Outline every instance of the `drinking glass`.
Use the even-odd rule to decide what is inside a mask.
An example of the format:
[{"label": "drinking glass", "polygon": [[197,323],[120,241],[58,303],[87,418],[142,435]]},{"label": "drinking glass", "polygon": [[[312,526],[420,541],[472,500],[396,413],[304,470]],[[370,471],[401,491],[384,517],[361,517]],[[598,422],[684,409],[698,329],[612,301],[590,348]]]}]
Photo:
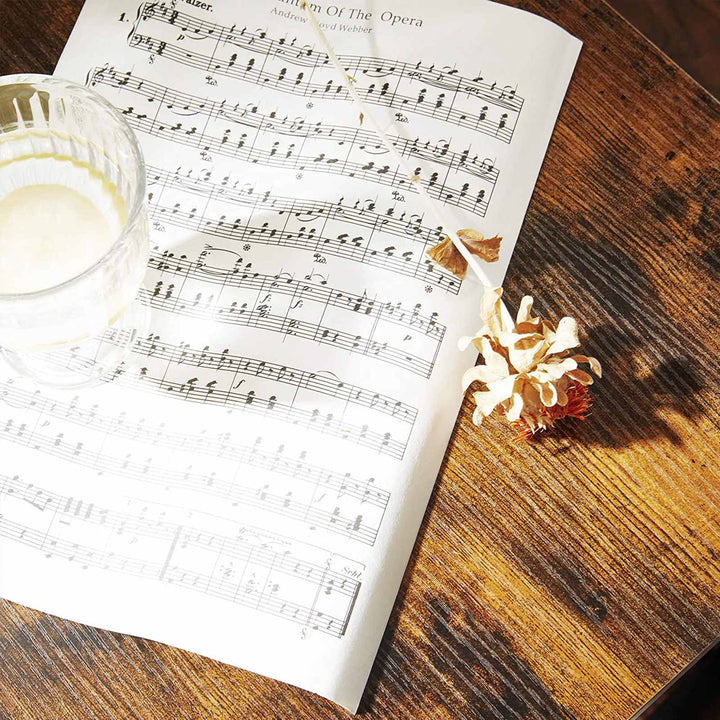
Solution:
[{"label": "drinking glass", "polygon": [[147,216],[145,206],[145,168],[141,151],[132,130],[119,112],[99,95],[80,85],[43,75],[14,75],[0,78],[0,348],[9,365],[45,385],[78,386],[91,383],[117,368],[127,355],[136,337],[147,330],[147,311],[136,298],[147,264],[149,249]]}]

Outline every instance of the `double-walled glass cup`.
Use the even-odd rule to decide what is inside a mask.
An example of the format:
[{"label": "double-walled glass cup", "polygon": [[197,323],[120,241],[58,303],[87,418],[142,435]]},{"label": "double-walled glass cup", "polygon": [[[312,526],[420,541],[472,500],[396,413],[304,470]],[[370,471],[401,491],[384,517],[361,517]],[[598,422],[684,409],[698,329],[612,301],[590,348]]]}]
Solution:
[{"label": "double-walled glass cup", "polygon": [[[149,249],[145,194],[145,169],[141,151],[132,130],[119,112],[100,96],[83,86],[42,75],[16,75],[0,78],[0,206],[17,189],[66,187],[83,194],[98,214],[113,218],[107,242],[88,266],[52,285],[34,287],[34,272],[52,278],[53,268],[16,260],[24,249],[16,245],[23,242],[22,213],[16,213],[12,242],[0,246],[0,276],[7,279],[4,289],[13,288],[13,277],[32,290],[6,293],[0,284],[0,349],[11,366],[45,384],[60,386],[78,386],[90,383],[119,367],[138,334],[146,331],[147,313],[136,297],[147,267]],[[74,227],[61,227],[59,247],[48,248],[48,255],[62,259],[64,250],[78,239]],[[61,224],[63,212],[58,212],[57,222]],[[58,228],[53,228],[53,237],[58,238]]]}]

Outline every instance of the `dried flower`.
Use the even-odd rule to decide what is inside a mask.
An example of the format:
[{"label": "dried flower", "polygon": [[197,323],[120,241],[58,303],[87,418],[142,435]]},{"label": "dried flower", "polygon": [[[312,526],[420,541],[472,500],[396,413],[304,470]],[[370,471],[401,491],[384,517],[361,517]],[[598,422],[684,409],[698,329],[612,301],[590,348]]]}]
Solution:
[{"label": "dried flower", "polygon": [[[476,255],[488,262],[498,261],[500,246],[502,239],[499,235],[491,238],[486,238],[480,233],[472,229],[466,228],[457,231],[457,235],[471,254]],[[460,278],[464,278],[467,270],[468,264],[451,239],[446,236],[440,243],[429,249],[427,253],[434,261]]]},{"label": "dried flower", "polygon": [[465,390],[474,382],[481,382],[486,389],[472,393],[477,405],[472,421],[478,425],[496,409],[518,430],[518,437],[530,437],[539,430],[552,427],[557,420],[568,416],[584,419],[592,401],[585,387],[593,383],[592,376],[577,366],[585,362],[597,376],[601,377],[601,366],[597,359],[579,354],[569,355],[569,351],[579,345],[576,321],[570,317],[563,317],[556,326],[541,318],[531,316],[533,298],[528,296],[523,297],[515,324],[503,317],[501,310],[502,288],[487,288],[482,302],[481,315],[485,325],[473,336],[460,339],[460,347],[465,350],[472,342],[482,355],[485,363],[467,370],[463,378],[463,386]]},{"label": "dried flower", "polygon": [[[569,349],[578,346],[576,322],[568,317],[562,319],[556,328],[548,322],[530,315],[532,297],[523,298],[516,324],[504,320],[501,313],[502,288],[486,291],[482,314],[486,324],[475,336],[461,341],[461,347],[473,342],[484,356],[485,364],[469,370],[463,380],[465,388],[477,380],[487,389],[473,394],[478,405],[473,418],[477,425],[496,408],[505,415],[521,436],[532,436],[537,430],[552,426],[555,421],[565,416],[584,417],[591,402],[586,386],[592,383],[592,377],[578,367],[578,363],[587,363],[599,377],[601,370],[598,360],[581,355],[568,356]],[[333,49],[307,0],[300,0],[299,4],[327,55],[328,60],[337,71],[348,94],[358,106],[360,126],[367,121],[399,168],[410,181],[428,210],[435,216],[439,226],[452,227],[442,202],[430,195],[421,181],[421,168],[411,169],[380,122],[374,116],[355,86],[356,79],[348,74]],[[484,285],[489,283],[486,273],[474,255],[488,262],[498,261],[502,237],[487,238],[470,228],[457,231],[457,238],[466,249],[473,270]],[[427,252],[431,258],[457,276],[464,279],[469,263],[448,236]]]}]

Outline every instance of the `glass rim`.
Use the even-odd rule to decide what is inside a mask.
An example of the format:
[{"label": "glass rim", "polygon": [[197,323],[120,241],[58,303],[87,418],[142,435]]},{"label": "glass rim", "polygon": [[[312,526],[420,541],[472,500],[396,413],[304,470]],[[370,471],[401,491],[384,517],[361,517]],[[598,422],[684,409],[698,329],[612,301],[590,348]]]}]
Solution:
[{"label": "glass rim", "polygon": [[146,187],[146,169],[143,155],[137,137],[129,124],[116,107],[94,90],[75,82],[44,74],[23,73],[0,76],[0,88],[13,84],[42,85],[79,92],[86,95],[87,99],[98,104],[116,120],[127,143],[134,161],[139,169],[139,180],[133,189],[130,205],[125,222],[106,252],[91,265],[76,275],[55,285],[25,293],[0,293],[0,302],[29,300],[48,296],[77,284],[94,273],[101,267],[107,265],[121,246],[144,207]]}]

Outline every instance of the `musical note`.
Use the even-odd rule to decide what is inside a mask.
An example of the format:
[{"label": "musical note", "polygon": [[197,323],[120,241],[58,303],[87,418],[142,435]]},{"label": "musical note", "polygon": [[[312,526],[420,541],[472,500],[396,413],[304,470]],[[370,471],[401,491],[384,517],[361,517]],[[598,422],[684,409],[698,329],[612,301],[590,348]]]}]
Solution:
[{"label": "musical note", "polygon": [[[178,170],[169,172],[153,166],[148,166],[148,182],[151,189],[149,204],[153,218],[181,227],[195,230],[224,239],[298,248],[312,252],[333,255],[419,279],[453,294],[459,293],[461,281],[429,260],[425,255],[426,249],[442,240],[442,228],[433,228],[422,223],[423,216],[388,207],[381,213],[372,199],[347,201],[342,197],[335,203],[318,200],[300,200],[258,191],[227,176],[214,183],[211,170],[198,175]],[[256,226],[240,216],[230,217],[218,210],[212,216],[207,208],[201,213],[192,210],[197,203],[192,196],[202,197],[205,207],[218,202],[273,214],[279,219],[277,225],[267,222]],[[326,227],[334,219],[369,230],[366,234],[341,233],[332,238]],[[160,197],[165,189],[172,189],[178,197],[189,196],[186,203],[164,204]],[[385,234],[401,240],[401,248],[388,244]]]},{"label": "musical note", "polygon": [[[264,87],[271,87],[288,93],[331,100],[348,100],[347,90],[336,79],[325,53],[311,49],[306,52],[300,51],[262,33],[245,32],[239,35],[232,28],[198,19],[186,13],[178,13],[188,27],[194,27],[192,39],[182,45],[169,42],[145,33],[161,32],[172,12],[163,6],[149,17],[139,16],[128,39],[129,44],[154,55],[162,51],[163,56],[177,63],[223,75]],[[351,76],[357,80],[356,90],[366,102],[442,120],[448,123],[485,133],[509,143],[512,139],[514,126],[524,103],[514,87],[488,83],[481,78],[467,78],[452,69],[371,57],[340,55],[339,60]],[[499,129],[497,121],[480,119],[478,113],[462,107],[462,100],[471,107],[484,103],[514,116],[514,121]],[[425,101],[429,87],[438,92],[432,103]],[[418,82],[427,85],[413,94],[412,89]],[[375,80],[381,78],[386,82],[365,84],[364,80]],[[239,63],[239,52],[248,59]],[[200,50],[205,43],[210,54]]]},{"label": "musical note", "polygon": [[[38,391],[30,392],[7,382],[0,384],[2,401],[14,408],[27,409],[80,426],[86,431],[92,431],[136,441],[140,441],[173,450],[184,450],[193,454],[209,455],[260,469],[304,483],[315,490],[321,487],[338,495],[358,499],[361,504],[368,503],[384,511],[391,496],[388,492],[376,487],[373,478],[362,481],[347,473],[343,474],[309,463],[302,457],[292,458],[278,450],[264,450],[260,439],[250,446],[232,439],[227,433],[215,438],[202,437],[173,431],[144,422],[131,422],[125,416],[115,417],[98,412],[97,408],[84,408],[75,401],[68,403],[50,401],[42,397]],[[15,425],[6,423],[6,427],[10,433]]]},{"label": "musical note", "polygon": [[151,457],[138,461],[128,452],[122,457],[105,452],[94,450],[66,439],[64,433],[52,434],[11,422],[2,429],[0,440],[31,448],[39,452],[103,473],[108,473],[123,478],[136,480],[148,485],[179,490],[202,491],[203,495],[224,498],[235,507],[253,508],[315,527],[319,527],[364,544],[373,545],[375,541],[384,510],[357,527],[352,517],[346,517],[340,514],[340,506],[329,512],[315,501],[315,495],[305,501],[298,499],[286,505],[284,496],[268,491],[261,493],[255,488],[222,478],[217,478],[189,470],[174,470],[156,465]]},{"label": "musical note", "polygon": [[[222,102],[213,102],[175,91],[134,76],[104,69],[93,84],[106,84],[140,96],[154,105],[152,112],[144,112],[132,105],[122,111],[126,119],[135,129],[153,136],[263,166],[340,175],[399,188],[414,195],[418,191],[398,166],[380,163],[370,158],[386,154],[387,150],[367,131],[321,123],[308,123],[303,119],[263,115],[256,107],[235,109]],[[394,143],[399,153],[412,159],[423,159],[442,166],[446,172],[441,183],[422,177],[420,181],[429,193],[446,203],[460,207],[482,216],[486,213],[490,195],[498,179],[499,169],[487,164],[476,155],[470,158],[470,149],[462,153],[451,151],[449,142],[394,137]],[[451,184],[451,177],[461,181],[464,174],[471,178],[463,184],[473,188],[471,193],[462,193]],[[312,140],[313,152],[303,154],[302,136]],[[493,125],[493,134],[497,136],[498,128]]]},{"label": "musical note", "polygon": [[[258,612],[269,613],[298,624],[317,623],[317,630],[339,638],[344,634],[351,609],[360,587],[360,581],[332,568],[334,562],[345,559],[330,553],[323,564],[308,559],[311,554],[295,541],[292,550],[275,550],[266,541],[267,533],[251,526],[243,525],[240,534],[234,537],[211,533],[188,525],[180,525],[164,521],[165,512],[161,510],[154,516],[144,517],[96,506],[82,507],[82,502],[45,489],[40,489],[16,476],[0,475],[0,501],[35,503],[40,495],[43,500],[33,524],[24,524],[4,518],[0,526],[0,536],[39,550],[47,560],[58,558],[78,564],[84,569],[94,568],[180,586],[249,607]],[[307,595],[314,597],[331,585],[342,610],[336,615],[320,611],[315,600],[303,603],[298,600]],[[140,560],[111,549],[119,545],[117,537],[127,533],[148,548],[149,558]],[[226,571],[219,575],[198,572],[191,561],[194,548],[215,554],[214,567],[224,567]],[[73,526],[76,533],[85,526],[96,526],[86,544],[74,542],[61,530],[62,525]],[[273,579],[271,594],[259,591],[243,580],[252,576],[255,571]]]},{"label": "musical note", "polygon": [[[167,361],[167,365],[182,365],[232,373],[232,382],[234,386],[239,376],[258,377],[277,383],[287,384],[296,391],[304,389],[336,398],[394,417],[412,426],[417,416],[417,409],[397,399],[342,381],[333,374],[324,372],[312,372],[230,353],[226,350],[219,352],[210,350],[208,346],[202,349],[193,348],[186,344],[176,345],[162,341],[159,336],[151,334],[145,338],[140,338],[133,347],[133,353]],[[165,369],[164,376],[169,372]]]},{"label": "musical note", "polygon": [[[164,275],[178,276],[178,281],[166,285],[163,280],[158,280],[153,291],[142,287],[139,295],[149,306],[181,316],[200,318],[226,324],[250,327],[331,346],[337,349],[366,356],[429,378],[446,329],[434,315],[421,315],[417,306],[411,310],[391,301],[357,297],[342,290],[278,275],[274,276],[254,272],[232,251],[223,250],[222,254],[235,258],[230,268],[212,264],[208,259],[215,248],[209,247],[194,261],[182,256],[151,254],[149,268],[156,268]],[[354,315],[363,315],[377,319],[369,331],[353,333],[351,317],[346,330],[303,319],[291,318],[289,304],[281,299],[288,296],[301,299],[317,307],[316,316],[321,320],[329,306]],[[387,330],[389,325],[412,329],[414,343],[403,347],[378,339],[380,332]],[[184,285],[189,278],[199,280],[205,285],[221,287],[217,294],[201,290],[190,297],[174,289]],[[221,302],[223,296],[229,296],[234,288],[252,292],[245,301],[235,300],[224,306]],[[274,298],[278,298],[278,308],[284,308],[273,312]]]},{"label": "musical note", "polygon": [[[91,343],[73,323],[66,343],[41,350],[47,370],[90,369],[99,353],[117,362],[95,385],[69,390],[40,388],[8,371],[0,376],[0,554],[9,562],[0,584],[6,597],[99,623],[106,628],[145,633],[166,604],[178,618],[200,613],[208,620],[200,633],[184,622],[153,625],[153,637],[317,690],[353,710],[375,647],[355,648],[358,638],[379,637],[461,400],[461,377],[474,358],[456,351],[457,339],[477,331],[482,288],[472,273],[462,281],[429,259],[427,251],[460,227],[503,236],[501,259],[486,267],[487,281],[500,285],[580,45],[565,33],[498,4],[478,14],[420,2],[411,25],[354,7],[337,19],[339,60],[367,108],[360,113],[296,3],[139,1],[134,6],[89,0],[58,64],[57,74],[90,85],[122,114],[143,150],[145,178],[129,173],[107,128],[68,128],[70,135],[90,133],[82,161],[113,183],[125,201],[129,229],[149,219],[150,254],[140,290],[130,305],[97,301],[97,314],[112,325]],[[125,272],[104,279],[102,294],[127,298],[136,280]],[[474,42],[447,43],[471,23]],[[124,252],[145,252],[138,242],[116,246],[124,269]],[[389,148],[375,136],[376,121],[389,137]],[[238,642],[227,643],[228,628],[235,628]],[[530,66],[520,49],[534,47]],[[94,613],[82,615],[91,597]],[[323,669],[309,679],[306,667]],[[283,647],[271,658],[264,648]]]},{"label": "musical note", "polygon": [[[383,155],[387,152],[374,133],[357,128],[332,124],[322,121],[311,122],[305,118],[279,114],[277,110],[264,114],[255,103],[249,103],[241,108],[237,102],[234,106],[226,100],[214,101],[173,90],[129,72],[122,72],[112,68],[98,68],[90,75],[90,84],[122,89],[123,93],[132,93],[155,105],[156,120],[162,107],[169,110],[179,118],[192,118],[192,122],[199,122],[195,118],[224,121],[233,125],[225,128],[220,145],[230,142],[231,128],[240,127],[289,137],[328,141],[334,146],[356,146],[368,153]],[[435,141],[389,136],[393,144],[402,156],[420,158],[494,182],[498,176],[498,169],[484,167],[483,160],[468,147],[461,152],[452,151],[450,142],[446,140]],[[187,131],[186,126],[182,124],[165,126],[174,131]],[[133,106],[126,114],[138,118],[142,116]],[[206,142],[207,135],[200,134],[198,142]],[[291,151],[283,157],[287,159],[292,155]],[[246,138],[242,144],[250,143]],[[297,146],[295,141],[290,147]]]}]

